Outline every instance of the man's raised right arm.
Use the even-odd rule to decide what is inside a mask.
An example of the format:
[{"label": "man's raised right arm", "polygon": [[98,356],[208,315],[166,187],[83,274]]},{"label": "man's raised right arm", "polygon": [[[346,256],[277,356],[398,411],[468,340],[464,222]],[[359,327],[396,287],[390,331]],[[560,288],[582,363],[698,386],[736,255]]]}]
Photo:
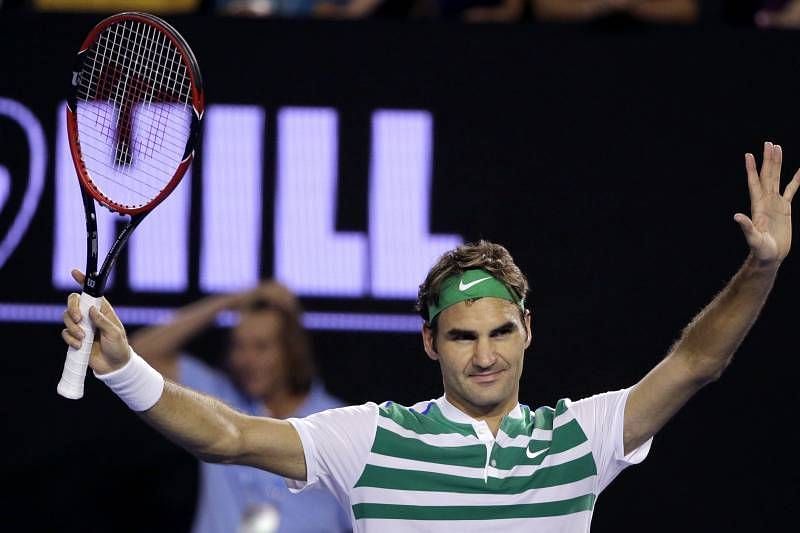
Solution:
[{"label": "man's raised right arm", "polygon": [[221,401],[166,380],[162,395],[153,407],[146,411],[138,413],[146,422],[171,440],[205,462],[240,464],[257,467],[291,479],[306,480],[306,467],[302,444],[296,431],[288,421],[263,417],[248,416],[229,407]]},{"label": "man's raised right arm", "polygon": [[[97,329],[89,363],[97,376],[108,384],[129,406],[140,405],[146,406],[137,412],[145,421],[169,439],[204,461],[254,466],[293,479],[306,480],[306,467],[302,444],[296,431],[288,422],[269,418],[248,416],[229,407],[220,401],[164,379],[137,356],[133,356],[122,324],[107,300],[103,299],[100,312],[93,308],[90,312],[90,318]],[[64,314],[63,340],[71,345],[79,348],[83,334],[78,325],[80,318],[78,295],[73,293],[69,296],[67,309]]]}]

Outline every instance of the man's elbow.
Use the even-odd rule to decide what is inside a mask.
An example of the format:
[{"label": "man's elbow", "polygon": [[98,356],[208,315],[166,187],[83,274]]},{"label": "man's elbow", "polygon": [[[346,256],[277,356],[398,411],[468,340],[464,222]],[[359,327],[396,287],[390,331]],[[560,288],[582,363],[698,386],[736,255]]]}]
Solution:
[{"label": "man's elbow", "polygon": [[692,374],[696,383],[701,387],[709,384],[715,382],[720,379],[730,362],[730,358],[723,360],[716,358],[695,357],[691,363]]},{"label": "man's elbow", "polygon": [[219,450],[210,449],[206,450],[197,450],[192,453],[199,460],[207,463],[224,464],[237,464],[237,459],[238,455],[230,453],[224,450]]},{"label": "man's elbow", "polygon": [[213,442],[209,443],[205,446],[190,450],[195,457],[204,462],[210,463],[233,464],[239,463],[242,456],[243,442],[242,431],[232,423],[227,423],[225,428],[219,432],[218,436]]}]

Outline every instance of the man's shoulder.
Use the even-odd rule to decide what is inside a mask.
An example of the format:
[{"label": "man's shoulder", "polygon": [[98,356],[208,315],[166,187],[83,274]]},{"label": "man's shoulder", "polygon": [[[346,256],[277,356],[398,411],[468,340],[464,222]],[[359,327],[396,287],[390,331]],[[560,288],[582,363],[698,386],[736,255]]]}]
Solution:
[{"label": "man's shoulder", "polygon": [[557,401],[554,407],[544,406],[532,411],[533,431],[540,430],[539,435],[552,434],[554,439],[557,436],[582,439],[592,439],[596,434],[595,428],[607,425],[611,417],[615,416],[620,405],[624,408],[624,400],[629,389],[623,389],[594,395],[573,401],[569,398],[563,398]]},{"label": "man's shoulder", "polygon": [[569,398],[563,398],[556,402],[554,407],[546,405],[532,409],[526,405],[521,405],[524,414],[529,413],[535,429],[545,429],[552,430],[554,425],[554,421],[568,411],[571,401]]},{"label": "man's shoulder", "polygon": [[390,400],[379,404],[378,406],[380,415],[388,417],[417,416],[427,416],[429,413],[432,406],[435,406],[435,400],[420,401],[409,406],[406,406]]},{"label": "man's shoulder", "polygon": [[451,421],[444,416],[436,400],[427,400],[408,406],[401,405],[390,401],[385,402],[379,405],[378,414],[378,425],[393,432],[411,432],[419,434],[431,434],[460,433],[466,435],[472,435],[473,431],[471,425]]}]

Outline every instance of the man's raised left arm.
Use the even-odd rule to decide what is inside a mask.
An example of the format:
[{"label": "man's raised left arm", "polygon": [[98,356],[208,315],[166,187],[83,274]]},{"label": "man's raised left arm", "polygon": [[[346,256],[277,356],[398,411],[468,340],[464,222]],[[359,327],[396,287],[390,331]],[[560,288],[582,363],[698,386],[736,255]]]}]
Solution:
[{"label": "man's raised left arm", "polygon": [[640,446],[661,429],[672,416],[703,386],[719,378],[760,312],[773,285],[780,265],[789,252],[791,244],[791,200],[800,185],[800,170],[796,173],[781,195],[780,191],[781,147],[768,142],[764,146],[764,152],[761,172],[757,171],[754,155],[747,153],[745,158],[751,205],[751,218],[739,212],[733,217],[741,227],[751,251],[740,269],[725,287],[690,323],[664,359],[633,387],[625,408],[624,431],[624,446],[626,454]]}]

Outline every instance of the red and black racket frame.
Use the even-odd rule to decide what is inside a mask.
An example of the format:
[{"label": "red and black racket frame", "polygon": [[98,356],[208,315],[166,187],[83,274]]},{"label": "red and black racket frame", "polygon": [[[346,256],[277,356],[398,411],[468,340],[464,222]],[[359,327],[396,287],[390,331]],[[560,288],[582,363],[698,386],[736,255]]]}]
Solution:
[{"label": "red and black racket frame", "polygon": [[[94,297],[102,296],[110,273],[121,251],[131,234],[153,208],[166,198],[178,184],[191,164],[199,140],[205,105],[204,85],[197,61],[187,42],[173,27],[160,18],[145,13],[125,12],[106,18],[95,26],[84,41],[78,53],[71,80],[72,86],[66,108],[68,139],[83,201],[87,234],[86,253],[86,273],[83,291]],[[183,157],[174,175],[165,188],[154,199],[144,206],[132,208],[115,202],[103,194],[93,182],[83,162],[78,136],[77,101],[81,75],[88,50],[108,26],[126,21],[135,21],[159,28],[172,42],[180,52],[192,82],[192,121]],[[130,216],[130,220],[117,237],[99,270],[97,269],[99,249],[95,200],[116,214]]]}]

